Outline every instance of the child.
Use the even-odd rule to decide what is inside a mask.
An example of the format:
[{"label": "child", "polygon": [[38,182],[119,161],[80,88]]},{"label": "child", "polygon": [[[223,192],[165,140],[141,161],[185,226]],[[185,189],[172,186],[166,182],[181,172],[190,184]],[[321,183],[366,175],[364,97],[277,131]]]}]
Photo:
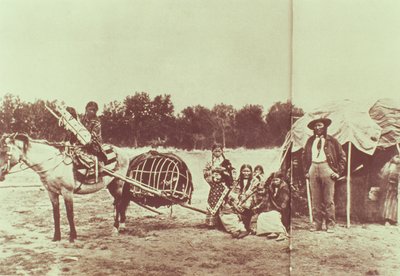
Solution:
[{"label": "child", "polygon": [[253,178],[255,178],[257,179],[261,182],[265,182],[264,175],[264,170],[262,166],[260,165],[256,165],[254,169]]}]

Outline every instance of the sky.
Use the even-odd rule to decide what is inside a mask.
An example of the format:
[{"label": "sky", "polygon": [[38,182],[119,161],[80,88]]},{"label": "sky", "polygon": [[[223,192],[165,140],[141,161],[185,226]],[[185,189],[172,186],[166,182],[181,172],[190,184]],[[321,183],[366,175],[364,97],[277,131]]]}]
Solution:
[{"label": "sky", "polygon": [[252,1],[242,0],[167,0],[163,1],[147,0],[140,1],[106,0],[65,1],[45,0],[36,1],[0,0],[0,94],[11,93],[31,102],[37,98],[62,100],[82,111],[87,101],[96,100],[102,105],[114,100],[122,101],[126,96],[139,92],[146,92],[153,96],[170,93],[177,112],[188,106],[200,104],[209,107],[222,102],[240,108],[246,104],[259,104],[267,108],[275,101],[285,101],[290,97],[289,46],[290,32],[289,1],[256,0]]},{"label": "sky", "polygon": [[306,109],[316,108],[324,102],[340,100],[347,98],[356,101],[372,103],[379,98],[399,98],[400,90],[400,1],[396,0],[332,0],[328,1],[316,0],[294,0],[293,37],[293,103]]},{"label": "sky", "polygon": [[400,88],[400,1],[378,0],[293,0],[293,20],[290,0],[161,0],[90,0],[80,1],[42,0],[38,1],[20,0],[0,0],[0,97],[9,92],[29,102],[37,99],[62,100],[82,112],[87,101],[94,100],[102,105],[114,100],[120,101],[136,92],[146,92],[153,96],[170,93],[177,113],[187,106],[200,104],[209,107],[222,102],[240,108],[247,104],[261,104],[266,111],[275,102],[290,99],[306,111],[317,107],[328,101],[346,99],[372,102],[381,97],[395,97]]}]

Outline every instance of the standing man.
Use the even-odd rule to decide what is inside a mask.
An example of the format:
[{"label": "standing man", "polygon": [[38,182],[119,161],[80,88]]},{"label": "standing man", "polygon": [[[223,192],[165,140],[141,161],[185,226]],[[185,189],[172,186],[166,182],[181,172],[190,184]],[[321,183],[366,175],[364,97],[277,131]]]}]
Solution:
[{"label": "standing man", "polygon": [[327,118],[322,118],[311,121],[307,126],[314,131],[314,135],[307,140],[303,153],[303,161],[305,173],[305,177],[310,180],[312,200],[313,215],[315,224],[310,230],[313,231],[321,231],[323,220],[325,220],[327,232],[333,234],[335,225],[335,208],[334,201],[335,181],[343,174],[346,162],[346,156],[339,142],[334,138],[327,134],[327,129],[331,123],[331,120]]}]

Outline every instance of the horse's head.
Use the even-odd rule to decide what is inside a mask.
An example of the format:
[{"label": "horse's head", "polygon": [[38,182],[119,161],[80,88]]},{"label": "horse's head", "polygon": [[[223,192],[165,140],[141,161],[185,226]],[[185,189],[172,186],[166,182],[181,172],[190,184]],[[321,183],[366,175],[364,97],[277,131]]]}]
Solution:
[{"label": "horse's head", "polygon": [[24,154],[26,151],[29,140],[28,135],[15,133],[10,135],[9,134],[5,134],[1,137],[0,142],[0,181],[4,181],[5,177],[14,166],[20,162],[23,158]]}]

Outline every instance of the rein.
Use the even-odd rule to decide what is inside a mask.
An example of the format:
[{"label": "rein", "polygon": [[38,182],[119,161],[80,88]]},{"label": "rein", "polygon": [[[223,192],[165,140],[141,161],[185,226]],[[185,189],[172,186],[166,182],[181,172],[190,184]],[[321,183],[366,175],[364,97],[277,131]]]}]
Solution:
[{"label": "rein", "polygon": [[[39,163],[28,166],[24,168],[22,168],[22,164],[26,162],[26,160],[25,162],[21,156],[16,164],[20,163],[20,169],[16,171],[10,172],[11,168],[12,170],[11,163],[11,158],[12,154],[11,153],[11,148],[14,147],[10,145],[6,147],[8,148],[6,155],[7,153],[7,165],[6,170],[7,174],[13,174],[27,170],[35,167],[36,166],[44,164],[44,163],[52,160],[60,156],[63,156],[62,160],[53,167],[48,169],[46,169],[39,171],[35,171],[38,173],[43,173],[52,170],[56,169],[57,167],[63,163],[66,164],[65,161],[67,154],[63,153],[60,153],[50,158]],[[38,141],[33,141],[40,144],[44,144],[52,146],[61,146],[64,144],[62,143],[53,143]]]},{"label": "rein", "polygon": [[43,173],[52,170],[56,169],[62,163],[64,163],[66,155],[65,155],[62,153],[61,153],[39,163],[33,165],[27,166],[24,168],[22,168],[23,163],[20,163],[24,161],[23,160],[19,160],[20,166],[21,169],[20,169],[16,171],[10,172],[7,174],[13,174],[27,170],[39,165],[43,164],[48,161],[50,161],[54,159],[59,156],[64,156],[64,158],[58,163],[53,167],[51,168],[39,171],[35,171],[38,173]]}]

